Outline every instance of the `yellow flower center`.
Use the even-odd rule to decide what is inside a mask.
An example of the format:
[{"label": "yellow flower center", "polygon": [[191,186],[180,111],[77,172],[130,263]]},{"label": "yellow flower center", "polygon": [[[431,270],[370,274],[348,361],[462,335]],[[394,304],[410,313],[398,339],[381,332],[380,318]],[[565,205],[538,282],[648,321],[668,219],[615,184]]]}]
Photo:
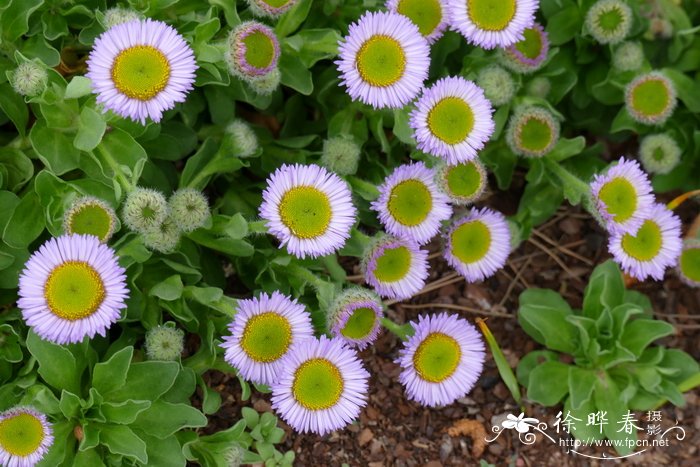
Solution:
[{"label": "yellow flower center", "polygon": [[321,410],[330,408],[336,405],[342,394],[344,387],[344,381],[340,372],[337,366],[325,358],[314,358],[303,363],[295,372],[292,387],[292,392],[295,400],[306,409],[311,410]]},{"label": "yellow flower center", "polygon": [[474,126],[474,114],[470,106],[463,99],[455,97],[448,97],[441,100],[428,112],[427,123],[430,130],[433,135],[444,142],[452,145],[464,141],[471,132]]},{"label": "yellow flower center", "polygon": [[490,31],[501,31],[507,28],[516,13],[516,0],[466,0],[469,18],[479,29]]},{"label": "yellow flower center", "polygon": [[149,101],[164,90],[169,81],[171,70],[167,57],[158,49],[149,45],[136,45],[123,50],[116,56],[112,65],[111,74],[115,87],[123,94],[130,98],[142,101]]},{"label": "yellow flower center", "polygon": [[406,67],[406,59],[404,51],[400,43],[393,38],[385,35],[375,35],[367,40],[361,47],[357,53],[356,60],[356,66],[360,75],[364,81],[374,86],[381,87],[386,87],[394,84],[400,80],[404,74]]},{"label": "yellow flower center", "polygon": [[279,211],[282,221],[291,231],[296,236],[305,239],[315,238],[324,234],[330,225],[332,214],[332,208],[328,196],[322,191],[312,186],[300,186],[289,189],[283,196],[279,207]]},{"label": "yellow flower center", "polygon": [[484,258],[489,251],[491,244],[491,232],[484,222],[477,220],[466,222],[454,229],[451,235],[452,254],[464,263],[469,264],[474,263]]},{"label": "yellow flower center", "polygon": [[647,220],[638,231],[636,235],[625,234],[622,239],[622,249],[630,256],[640,261],[646,262],[655,258],[661,250],[663,243],[663,239],[661,230],[658,224],[652,220]]},{"label": "yellow flower center", "polygon": [[249,319],[245,326],[241,343],[241,347],[250,358],[257,362],[269,363],[277,360],[285,354],[291,344],[292,338],[292,332],[290,323],[285,317],[273,312],[265,312]]},{"label": "yellow flower center", "polygon": [[414,353],[413,360],[414,367],[419,376],[426,381],[434,383],[439,383],[453,375],[459,364],[461,357],[461,350],[459,345],[453,337],[439,332],[432,333],[423,340]]},{"label": "yellow flower center", "polygon": [[89,264],[83,261],[67,261],[54,268],[49,275],[44,286],[44,295],[50,311],[55,315],[66,320],[73,321],[87,318],[96,312],[104,300],[106,294],[103,281],[98,272]]},{"label": "yellow flower center", "polygon": [[389,211],[396,221],[402,225],[412,227],[420,224],[425,221],[431,211],[433,203],[432,196],[427,186],[422,181],[414,179],[408,179],[397,184],[391,191],[387,206]]},{"label": "yellow flower center", "polygon": [[38,418],[28,413],[21,413],[17,415],[6,419],[0,422],[0,448],[7,452],[13,456],[25,457],[35,452],[40,446],[44,438],[44,430],[43,426]]}]

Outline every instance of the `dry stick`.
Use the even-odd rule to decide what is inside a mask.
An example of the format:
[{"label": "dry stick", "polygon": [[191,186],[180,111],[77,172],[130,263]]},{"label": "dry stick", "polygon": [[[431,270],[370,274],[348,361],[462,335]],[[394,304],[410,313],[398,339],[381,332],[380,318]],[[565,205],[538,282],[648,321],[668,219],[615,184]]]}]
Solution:
[{"label": "dry stick", "polygon": [[570,275],[572,279],[577,281],[582,282],[582,280],[574,274],[558,256],[547,248],[547,246],[534,239],[531,236],[527,241],[531,242],[531,243],[545,252],[566,272]]},{"label": "dry stick", "polygon": [[452,304],[432,303],[425,304],[405,304],[400,306],[410,309],[441,308],[467,312],[489,316],[496,317],[512,318],[513,316],[509,314],[490,311],[481,310],[464,306]]},{"label": "dry stick", "polygon": [[[419,292],[412,296],[412,298],[429,292],[450,284],[464,280],[463,277],[456,273],[451,273],[437,281],[428,284]],[[385,301],[386,306],[390,306],[397,303],[402,300],[394,300]]]},{"label": "dry stick", "polygon": [[700,320],[700,315],[680,314],[675,314],[659,312],[655,311],[654,314],[662,317],[669,318],[681,319],[692,320]]},{"label": "dry stick", "polygon": [[[542,251],[538,251],[536,252],[530,253],[526,255],[520,256],[511,260],[509,260],[513,263],[518,263],[524,260],[541,256],[548,254]],[[586,239],[582,239],[563,245],[563,247],[569,248],[573,248],[582,244],[586,243]]]},{"label": "dry stick", "polygon": [[533,234],[534,234],[543,240],[556,248],[563,253],[567,254],[572,257],[590,266],[594,264],[592,261],[565,247],[560,245],[555,241],[546,235],[536,229],[533,229]]},{"label": "dry stick", "polygon": [[[502,307],[510,296],[515,285],[517,280],[521,280],[521,276],[523,271],[527,268],[533,258],[529,258],[521,268],[517,270],[509,263],[509,265],[516,273],[515,280],[510,282],[505,294],[497,306]],[[525,289],[529,288],[523,278],[521,283],[524,283]]]}]

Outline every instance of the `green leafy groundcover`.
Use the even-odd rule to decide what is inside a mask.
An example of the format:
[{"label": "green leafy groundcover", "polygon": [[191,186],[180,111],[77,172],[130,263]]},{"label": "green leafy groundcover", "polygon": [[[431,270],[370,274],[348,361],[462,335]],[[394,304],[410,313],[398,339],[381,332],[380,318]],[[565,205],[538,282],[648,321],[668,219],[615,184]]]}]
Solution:
[{"label": "green leafy groundcover", "polygon": [[[334,310],[357,295],[338,295],[351,286],[344,265],[359,261],[377,245],[369,237],[387,228],[372,208],[389,173],[414,159],[443,174],[438,158],[419,150],[410,115],[415,106],[375,108],[350,98],[337,65],[339,43],[365,11],[386,11],[382,1],[144,0],[0,0],[0,377],[0,412],[24,407],[45,415],[54,439],[39,455],[19,465],[184,465],[188,459],[210,467],[262,461],[267,465],[290,465],[295,455],[277,451],[284,434],[274,415],[245,408],[228,429],[206,436],[200,430],[220,407],[221,397],[201,376],[210,369],[238,375],[244,401],[250,397],[250,384],[224,358],[223,342],[241,299],[278,291],[304,304],[317,336],[333,333]],[[451,30],[431,44],[426,86],[451,75],[477,82],[493,105],[493,132],[478,157],[488,171],[492,198],[480,201],[479,168],[466,169],[461,189],[454,176],[438,186],[452,189],[455,219],[468,212],[463,202],[490,203],[524,174],[525,184],[517,211],[507,219],[511,250],[566,202],[586,208],[605,224],[588,183],[621,156],[641,161],[656,194],[689,192],[674,207],[700,188],[699,91],[700,37],[692,26],[700,21],[700,9],[694,0],[621,1],[620,26],[590,19],[594,0],[541,0],[535,16],[546,35],[547,49],[534,28],[514,50],[479,48]],[[682,406],[682,393],[698,384],[698,363],[681,351],[653,345],[653,340],[673,333],[673,327],[653,318],[648,299],[625,288],[619,267],[608,261],[594,270],[581,310],[574,310],[553,290],[524,291],[517,318],[525,331],[546,349],[523,355],[515,377],[493,337],[482,324],[502,376],[519,403],[521,384],[528,400],[580,414],[606,409],[612,414],[652,408],[667,400]],[[95,234],[109,246],[123,269],[128,298],[106,333],[60,345],[26,324],[25,308],[17,305],[20,277],[31,255],[49,240],[73,232]],[[172,25],[192,51],[197,68],[191,91],[186,89],[176,105],[165,105],[162,119],[121,117],[95,95],[87,60],[99,36],[121,23],[148,18]],[[299,255],[279,244],[259,212],[268,178],[283,164],[320,164],[338,173],[348,185],[357,217],[341,247],[321,257]],[[687,253],[679,271],[677,256],[660,268],[697,287],[697,253]],[[270,26],[263,30],[279,40],[278,51],[262,32],[242,48],[232,31],[244,31],[254,19]],[[143,95],[161,91],[159,80],[124,75]],[[382,325],[411,344],[414,327],[381,318]],[[418,189],[400,204],[411,219],[425,206]],[[73,292],[50,298],[77,313],[81,295],[74,288]],[[483,238],[470,238],[474,243],[454,249],[464,259],[488,247]],[[698,225],[683,227],[688,251],[698,252]],[[13,447],[0,419],[0,463]],[[240,54],[264,72],[257,79],[240,66]],[[653,248],[654,236],[636,239],[638,248]],[[358,317],[346,335],[366,334]],[[190,405],[197,387],[202,392],[201,410]],[[657,76],[650,96],[640,84]],[[159,59],[132,61],[133,71]],[[309,213],[302,201],[288,212]],[[403,61],[379,56],[380,66]],[[531,61],[513,65],[518,52]],[[680,246],[680,225],[670,234]],[[361,296],[384,307],[372,293]],[[607,431],[596,436],[621,437]]]}]

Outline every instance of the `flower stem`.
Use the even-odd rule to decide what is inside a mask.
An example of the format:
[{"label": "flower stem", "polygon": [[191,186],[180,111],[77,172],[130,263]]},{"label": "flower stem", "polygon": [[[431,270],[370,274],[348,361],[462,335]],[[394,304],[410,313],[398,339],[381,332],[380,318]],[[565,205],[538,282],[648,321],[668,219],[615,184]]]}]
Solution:
[{"label": "flower stem", "polygon": [[[109,165],[113,172],[116,180],[126,193],[133,191],[135,187],[135,183],[132,183],[124,174],[121,169],[120,165],[118,163],[107,150],[102,147],[102,145],[98,145],[97,149],[105,162]],[[119,199],[122,196],[118,196]]]},{"label": "flower stem", "polygon": [[394,334],[403,341],[405,341],[414,334],[414,330],[413,326],[409,323],[400,325],[388,318],[384,317],[381,320],[382,325],[388,330]]}]

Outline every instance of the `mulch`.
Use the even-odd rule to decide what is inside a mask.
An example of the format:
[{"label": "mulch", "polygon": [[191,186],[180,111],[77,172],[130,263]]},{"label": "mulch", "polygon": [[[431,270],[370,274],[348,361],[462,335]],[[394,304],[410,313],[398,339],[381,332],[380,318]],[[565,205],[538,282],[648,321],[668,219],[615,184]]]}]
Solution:
[{"label": "mulch", "polygon": [[[494,465],[533,466],[577,466],[620,464],[690,466],[700,465],[700,399],[697,393],[686,394],[687,406],[680,409],[668,404],[662,409],[664,427],[672,426],[676,420],[687,432],[683,441],[672,439],[668,447],[651,448],[643,454],[623,461],[615,460],[597,461],[576,456],[541,437],[532,445],[522,444],[514,430],[503,433],[495,442],[483,445],[483,433],[492,438],[491,427],[499,424],[506,414],[518,415],[520,411],[501,380],[489,354],[480,381],[469,395],[446,407],[429,409],[407,400],[398,379],[400,370],[395,361],[401,344],[394,335],[385,332],[372,347],[362,352],[361,357],[371,374],[368,404],[357,422],[343,430],[324,436],[296,434],[280,421],[288,435],[279,450],[293,450],[296,454],[295,466],[427,466],[478,465],[481,459]],[[431,259],[430,291],[389,307],[388,316],[400,324],[421,314],[439,312],[445,304],[453,312],[472,321],[478,317],[484,317],[512,366],[516,366],[519,358],[540,346],[521,330],[517,322],[518,296],[525,288],[538,287],[558,290],[573,307],[580,307],[583,292],[593,267],[608,258],[605,233],[586,212],[566,205],[549,221],[540,227],[511,256],[505,269],[483,283],[469,284],[457,277],[437,254]],[[656,317],[675,324],[677,333],[661,341],[665,345],[679,348],[700,359],[697,337],[700,320],[700,289],[687,288],[671,270],[663,282],[646,281],[631,286],[651,297]],[[270,411],[269,395],[254,392],[250,400],[241,402],[239,385],[234,377],[214,371],[205,374],[208,385],[222,392],[223,406],[210,420],[206,433],[228,428],[239,418],[241,406],[248,405],[262,411]],[[528,402],[525,396],[526,415],[551,423],[561,407],[544,408]],[[508,215],[515,213],[517,196],[500,195],[486,201]],[[470,425],[471,435],[450,436],[447,431],[462,418],[477,422]],[[686,226],[691,224],[698,205],[691,202],[683,206],[679,212]],[[587,448],[586,453],[615,456],[614,451],[604,448]],[[353,264],[349,274],[359,274],[359,267]],[[437,242],[429,247],[437,253],[440,246]]]}]

